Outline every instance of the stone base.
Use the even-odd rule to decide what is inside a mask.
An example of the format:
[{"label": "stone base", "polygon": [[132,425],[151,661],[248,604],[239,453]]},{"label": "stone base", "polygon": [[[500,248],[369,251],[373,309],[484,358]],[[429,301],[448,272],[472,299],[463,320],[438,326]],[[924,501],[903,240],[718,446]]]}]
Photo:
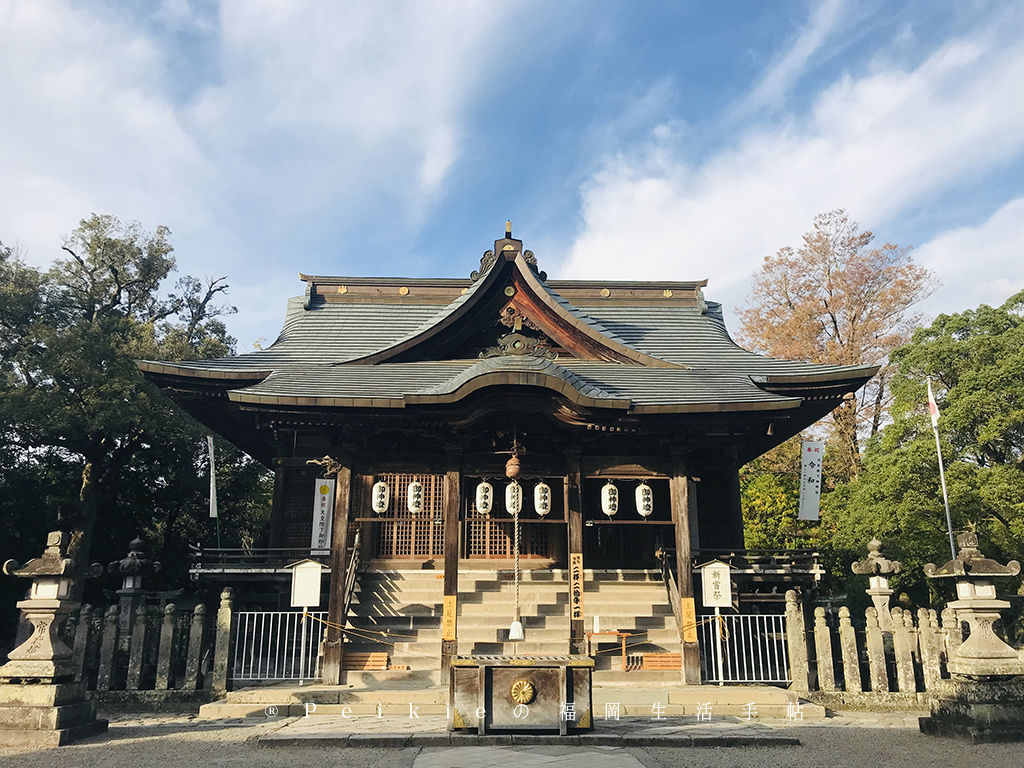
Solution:
[{"label": "stone base", "polygon": [[50,685],[0,685],[0,746],[54,747],[107,731],[107,720],[97,720],[95,704],[87,698],[84,688],[78,683]]},{"label": "stone base", "polygon": [[943,682],[943,688],[931,700],[931,716],[919,718],[920,731],[927,734],[958,737],[976,743],[1024,741],[1024,678],[1015,678],[1008,681],[977,682],[952,680]]}]

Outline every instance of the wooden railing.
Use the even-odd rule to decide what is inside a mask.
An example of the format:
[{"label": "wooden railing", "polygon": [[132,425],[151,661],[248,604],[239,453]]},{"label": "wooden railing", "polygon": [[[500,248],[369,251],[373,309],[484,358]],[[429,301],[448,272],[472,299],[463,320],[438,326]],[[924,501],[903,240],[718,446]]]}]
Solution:
[{"label": "wooden railing", "polygon": [[357,575],[360,566],[361,530],[356,530],[354,537],[350,557],[346,570],[339,621],[342,626],[346,624],[352,596],[354,592]]},{"label": "wooden railing", "polygon": [[666,586],[677,627],[681,630],[682,626],[681,604],[680,595],[674,571],[671,566],[672,558],[666,550],[660,548],[654,553],[660,564],[663,580]]}]

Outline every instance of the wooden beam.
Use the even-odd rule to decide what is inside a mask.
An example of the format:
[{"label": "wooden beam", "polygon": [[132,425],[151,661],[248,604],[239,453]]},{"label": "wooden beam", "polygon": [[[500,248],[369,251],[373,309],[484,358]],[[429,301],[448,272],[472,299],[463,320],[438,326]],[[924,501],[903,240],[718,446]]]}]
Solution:
[{"label": "wooden beam", "polygon": [[343,634],[340,628],[348,620],[341,613],[345,580],[348,564],[349,528],[352,476],[352,455],[346,454],[336,458],[341,466],[336,475],[335,502],[332,529],[332,544],[328,618],[322,675],[324,685],[340,685],[343,666]]},{"label": "wooden beam", "polygon": [[[574,555],[583,556],[582,492],[581,459],[579,449],[567,451],[567,461],[568,471],[565,481],[565,509],[568,522],[568,549],[570,567]],[[570,619],[569,654],[584,654],[584,621],[580,619]],[[572,607],[570,598],[570,612]]]},{"label": "wooden beam", "polygon": [[273,548],[283,548],[287,546],[286,535],[285,477],[286,472],[283,459],[279,458],[274,460],[274,482],[268,547]]},{"label": "wooden beam", "polygon": [[458,653],[457,628],[458,598],[458,570],[460,547],[460,515],[462,500],[461,454],[456,451],[449,451],[447,455],[447,470],[445,474],[445,490],[443,514],[444,518],[444,575],[441,659],[443,675],[447,675],[452,657]]},{"label": "wooden beam", "polygon": [[[673,475],[670,481],[671,493],[671,512],[674,525],[676,558],[677,583],[681,600],[694,597],[692,569],[691,538],[689,522],[692,516],[695,517],[696,497],[694,481],[688,476],[684,460],[680,457],[673,457]],[[682,682],[686,685],[699,685],[701,681],[698,643],[684,642],[681,636],[682,658]]]}]

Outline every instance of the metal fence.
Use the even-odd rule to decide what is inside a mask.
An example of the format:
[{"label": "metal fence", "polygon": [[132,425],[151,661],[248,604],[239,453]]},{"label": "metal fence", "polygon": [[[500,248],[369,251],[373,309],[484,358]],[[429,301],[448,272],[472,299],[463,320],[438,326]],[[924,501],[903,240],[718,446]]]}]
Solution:
[{"label": "metal fence", "polygon": [[325,625],[316,619],[326,620],[327,612],[313,612],[304,621],[302,612],[239,611],[236,615],[236,629],[231,679],[235,681],[250,680],[312,680],[320,677],[320,644],[323,637]]},{"label": "metal fence", "polygon": [[720,622],[712,620],[700,625],[699,643],[703,681],[710,683],[764,683],[777,684],[790,682],[790,676],[785,621],[785,615],[723,615]]}]

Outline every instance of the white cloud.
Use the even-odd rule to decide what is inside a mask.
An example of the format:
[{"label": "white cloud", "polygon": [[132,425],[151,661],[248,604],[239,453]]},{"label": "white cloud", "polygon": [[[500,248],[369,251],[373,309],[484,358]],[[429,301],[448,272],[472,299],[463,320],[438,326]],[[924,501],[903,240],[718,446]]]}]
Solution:
[{"label": "white cloud", "polygon": [[954,312],[976,307],[983,303],[997,307],[1015,293],[1024,289],[1024,197],[1018,197],[1005,204],[986,221],[977,226],[963,227],[943,232],[916,250],[915,261],[943,276],[944,285],[920,307],[921,312],[932,315],[942,312]]},{"label": "white cloud", "polygon": [[[414,231],[440,196],[463,142],[464,112],[486,74],[496,30],[516,1],[472,2],[321,3],[312,1],[223,0],[217,18],[187,0],[164,0],[146,20],[137,9],[57,0],[0,0],[0,143],[0,239],[27,247],[29,261],[43,266],[58,254],[60,238],[91,212],[112,213],[151,228],[163,223],[171,227],[180,271],[198,273],[211,268],[230,275],[240,297],[257,291],[246,281],[292,279],[300,266],[284,255],[315,223],[328,242],[371,220],[388,232]],[[244,305],[232,325],[245,342],[247,325],[266,323],[251,335],[276,333],[280,307]],[[198,53],[195,64],[181,59]]]},{"label": "white cloud", "polygon": [[812,10],[809,20],[795,40],[766,70],[741,106],[739,112],[743,114],[765,106],[779,107],[786,95],[806,69],[811,59],[821,48],[844,16],[845,0],[824,0]]},{"label": "white cloud", "polygon": [[[675,143],[656,137],[605,159],[602,168],[581,188],[584,224],[561,274],[567,277],[597,276],[660,279],[710,278],[709,297],[732,306],[742,301],[748,280],[765,255],[786,244],[796,244],[816,213],[842,206],[864,225],[873,228],[927,197],[966,178],[976,178],[1024,150],[1024,101],[1018,95],[1024,78],[1024,52],[1018,27],[971,39],[949,41],[912,71],[874,64],[870,76],[845,75],[819,94],[810,113],[778,124],[752,126],[737,142],[699,164],[687,163]],[[1016,263],[998,265],[1001,272],[1019,271]]]}]

